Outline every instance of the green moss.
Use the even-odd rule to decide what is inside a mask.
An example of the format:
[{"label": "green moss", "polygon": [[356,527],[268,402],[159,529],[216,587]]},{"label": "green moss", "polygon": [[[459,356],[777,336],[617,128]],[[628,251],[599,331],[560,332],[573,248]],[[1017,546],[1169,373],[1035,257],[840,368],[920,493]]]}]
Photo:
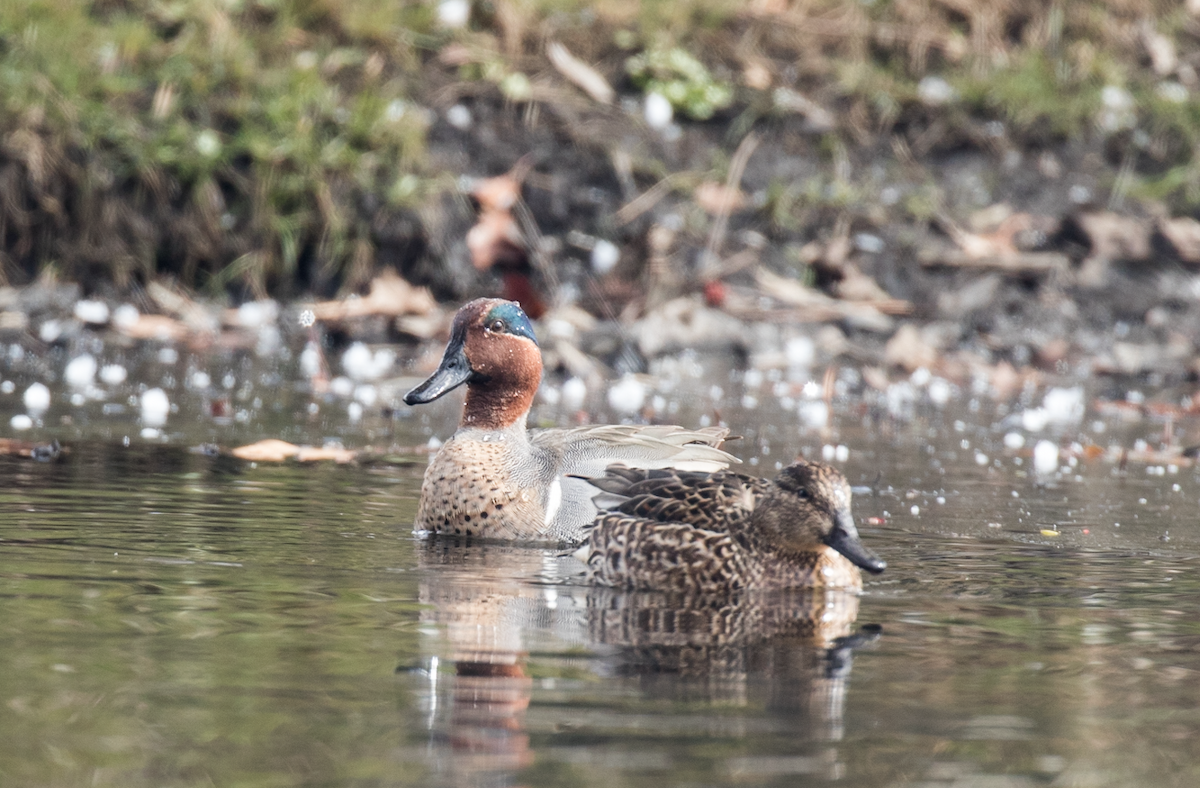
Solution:
[{"label": "green moss", "polygon": [[987,111],[997,111],[1020,129],[1028,130],[1043,123],[1060,136],[1069,136],[1089,127],[1100,107],[1100,82],[1088,76],[1075,76],[1063,61],[1052,59],[1039,52],[1026,52],[1010,66],[982,76],[956,80],[955,85],[966,103]]},{"label": "green moss", "polygon": [[667,99],[675,109],[694,119],[703,120],[710,118],[718,110],[729,106],[733,99],[733,88],[729,84],[715,79],[703,63],[680,46],[662,49],[651,49],[629,58],[625,63],[626,70],[634,82],[646,93],[656,92]]}]

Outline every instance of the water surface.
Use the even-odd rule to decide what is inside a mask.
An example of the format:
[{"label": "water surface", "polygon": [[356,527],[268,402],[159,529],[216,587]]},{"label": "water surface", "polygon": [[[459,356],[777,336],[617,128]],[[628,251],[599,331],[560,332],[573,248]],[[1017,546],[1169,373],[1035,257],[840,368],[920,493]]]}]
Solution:
[{"label": "water surface", "polygon": [[[996,415],[930,413],[903,423],[866,418],[858,406],[838,407],[832,434],[800,430],[766,407],[725,412],[745,438],[733,449],[763,474],[799,451],[818,455],[828,443],[851,448],[842,467],[858,489],[854,507],[865,541],[890,563],[859,598],[800,594],[704,602],[590,590],[565,550],[419,541],[411,533],[423,464],[256,465],[190,451],[185,444],[76,438],[57,463],[0,457],[0,616],[4,634],[0,662],[0,783],[31,786],[788,785],[834,782],[865,786],[1183,786],[1200,780],[1200,587],[1194,519],[1200,484],[1190,466],[1159,474],[1094,460],[1042,479],[1030,472],[1028,452],[1005,450]],[[448,432],[455,403],[362,428],[400,434],[411,445]],[[693,424],[706,410],[695,403],[676,415]],[[542,421],[567,418],[543,408]]]}]

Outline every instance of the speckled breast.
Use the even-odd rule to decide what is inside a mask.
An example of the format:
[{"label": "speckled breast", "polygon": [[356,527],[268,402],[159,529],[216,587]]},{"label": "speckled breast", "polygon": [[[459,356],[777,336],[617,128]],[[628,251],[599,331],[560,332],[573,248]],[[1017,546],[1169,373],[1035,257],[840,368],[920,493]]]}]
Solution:
[{"label": "speckled breast", "polygon": [[862,587],[862,576],[860,570],[846,558],[831,548],[823,546],[819,553],[806,556],[804,560],[780,561],[769,561],[765,586],[773,588],[821,588],[860,591]]},{"label": "speckled breast", "polygon": [[514,484],[507,469],[511,464],[507,446],[501,443],[452,439],[444,445],[426,470],[415,528],[429,532],[512,540],[536,540],[545,538],[544,512],[539,491]]}]

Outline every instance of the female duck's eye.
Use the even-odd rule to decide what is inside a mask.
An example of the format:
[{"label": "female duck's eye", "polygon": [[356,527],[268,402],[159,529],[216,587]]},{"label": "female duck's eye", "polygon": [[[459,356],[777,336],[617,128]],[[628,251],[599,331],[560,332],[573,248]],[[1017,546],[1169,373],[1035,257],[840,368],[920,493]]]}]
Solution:
[{"label": "female duck's eye", "polygon": [[488,329],[492,332],[496,333],[500,333],[504,331],[505,327],[505,323],[501,319],[496,319],[489,324]]}]

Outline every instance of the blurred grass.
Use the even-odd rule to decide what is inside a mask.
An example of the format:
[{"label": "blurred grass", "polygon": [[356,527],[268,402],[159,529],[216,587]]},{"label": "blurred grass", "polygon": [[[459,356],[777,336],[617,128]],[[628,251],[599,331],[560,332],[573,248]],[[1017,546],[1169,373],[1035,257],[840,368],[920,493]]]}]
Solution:
[{"label": "blurred grass", "polygon": [[[421,62],[411,41],[430,27],[429,10],[422,5],[354,0],[334,2],[155,2],[151,0],[87,4],[68,0],[14,0],[0,6],[0,131],[4,136],[5,167],[20,166],[23,173],[8,172],[4,182],[22,181],[24,206],[15,194],[5,200],[3,225],[8,273],[35,247],[56,256],[67,274],[93,263],[109,268],[118,284],[173,263],[160,258],[170,254],[187,279],[219,278],[229,265],[256,291],[294,278],[302,255],[319,268],[341,269],[352,258],[354,245],[367,234],[355,205],[366,194],[401,200],[419,195],[391,187],[422,167],[426,114],[410,102],[408,82]],[[49,249],[38,236],[46,219],[68,234]]]},{"label": "blurred grass", "polygon": [[[458,94],[501,105],[540,100],[526,74],[548,73],[543,43],[556,37],[603,71],[626,95],[639,90],[625,73],[630,58],[676,49],[697,59],[720,84],[734,86],[733,115],[775,85],[796,87],[836,112],[838,144],[865,146],[886,135],[914,135],[937,123],[919,155],[962,144],[980,121],[1001,120],[1017,143],[1046,145],[1070,139],[1113,140],[1133,152],[1132,194],[1190,211],[1200,206],[1200,118],[1195,69],[1200,67],[1200,23],[1182,4],[1141,0],[1085,1],[973,0],[666,1],[491,0],[475,2],[467,29],[438,29],[436,3],[393,0],[9,0],[0,5],[0,272],[7,281],[28,278],[49,264],[68,278],[111,280],[120,286],[166,271],[199,288],[284,292],[331,281],[352,285],[369,273],[374,250],[370,224],[380,211],[419,207],[452,182],[433,171],[426,149],[439,85],[456,82]],[[1116,130],[1096,128],[1106,85],[1132,96],[1134,124]],[[1178,54],[1175,72],[1160,75],[1149,66],[1147,30],[1169,40]],[[944,78],[960,98],[944,107],[921,104],[920,81],[933,73]],[[472,52],[466,66],[437,60],[455,42]],[[781,184],[771,210],[791,202],[797,187]],[[746,76],[755,68],[768,75],[767,88]]]}]

